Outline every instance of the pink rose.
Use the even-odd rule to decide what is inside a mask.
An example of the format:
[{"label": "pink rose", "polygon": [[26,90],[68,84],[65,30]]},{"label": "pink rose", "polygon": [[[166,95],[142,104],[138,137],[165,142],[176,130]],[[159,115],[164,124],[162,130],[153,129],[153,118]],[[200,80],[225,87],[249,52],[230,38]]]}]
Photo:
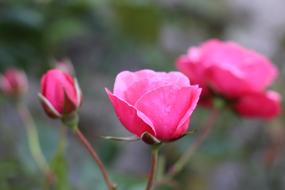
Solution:
[{"label": "pink rose", "polygon": [[143,134],[147,132],[161,141],[170,141],[181,137],[186,133],[190,122],[190,117],[198,102],[201,91],[201,89],[197,86],[190,85],[189,79],[181,73],[177,72],[163,73],[165,72],[157,72],[150,70],[143,70],[135,72],[124,71],[118,74],[116,78],[113,93],[106,89],[108,95],[118,117],[122,124],[132,133],[141,138]]},{"label": "pink rose", "polygon": [[[266,89],[278,75],[278,70],[266,57],[252,50],[246,49],[233,42],[224,42],[214,39],[205,42],[198,47],[194,47],[189,49],[187,54],[179,57],[177,61],[177,68],[188,76],[191,80],[193,84],[199,84],[203,88],[202,97],[202,102],[211,102],[215,96],[221,96],[234,103],[236,102],[232,100],[237,100],[240,104],[240,98],[248,97],[248,96],[252,97],[253,94],[265,94]],[[258,117],[264,117],[264,114],[252,113],[251,116]],[[275,99],[274,102],[275,105],[280,103],[280,99]],[[268,114],[271,115],[277,115],[277,112],[273,112],[276,114]],[[272,101],[267,99],[267,103]],[[264,96],[265,99],[269,97]]]},{"label": "pink rose", "polygon": [[26,75],[24,72],[16,69],[9,69],[5,71],[5,72],[2,77],[1,75],[0,82],[0,90],[3,94],[15,96],[21,95],[26,92],[28,87],[28,83]]},{"label": "pink rose", "polygon": [[76,80],[69,74],[58,69],[53,69],[44,74],[41,80],[41,92],[40,96],[42,103],[44,109],[49,116],[53,118],[61,118],[74,112],[78,109],[81,103],[82,99],[82,95]]}]

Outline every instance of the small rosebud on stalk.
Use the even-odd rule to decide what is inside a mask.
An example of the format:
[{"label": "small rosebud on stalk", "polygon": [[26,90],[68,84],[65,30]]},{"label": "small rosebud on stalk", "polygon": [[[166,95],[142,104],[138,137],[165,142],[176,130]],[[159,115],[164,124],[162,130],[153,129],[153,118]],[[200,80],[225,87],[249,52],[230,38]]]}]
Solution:
[{"label": "small rosebud on stalk", "polygon": [[8,97],[15,98],[16,101],[13,101],[22,120],[26,128],[28,144],[31,154],[35,162],[43,174],[45,174],[48,179],[51,185],[53,178],[53,173],[50,169],[47,161],[45,158],[41,148],[38,135],[37,128],[34,121],[32,116],[27,106],[22,98],[27,91],[28,87],[28,82],[27,77],[24,71],[12,68],[6,70],[2,76],[0,76],[0,92],[4,95]]},{"label": "small rosebud on stalk", "polygon": [[1,76],[0,77],[0,92],[7,96],[18,97],[22,96],[27,90],[28,88],[28,84],[26,75],[23,71],[19,70],[12,68],[14,69],[9,69],[5,71],[5,73]]},{"label": "small rosebud on stalk", "polygon": [[[52,69],[45,74],[42,78],[41,83],[41,92],[39,95],[41,102],[46,113],[52,118],[59,118],[66,122],[75,119],[72,117],[76,117],[76,112],[81,104],[82,100],[81,90],[80,89],[76,79],[75,79],[69,74],[58,69]],[[74,125],[78,125],[75,122]]]},{"label": "small rosebud on stalk", "polygon": [[77,112],[82,102],[82,95],[78,83],[76,79],[72,77],[71,73],[57,69],[53,69],[44,74],[41,80],[41,92],[39,96],[43,107],[48,116],[54,119],[60,119],[68,127],[73,129],[75,134],[79,139],[91,155],[97,164],[103,176],[107,186],[109,190],[115,190],[116,186],[112,182],[102,162],[96,152],[92,146],[81,132],[78,127],[78,123],[79,121]]}]

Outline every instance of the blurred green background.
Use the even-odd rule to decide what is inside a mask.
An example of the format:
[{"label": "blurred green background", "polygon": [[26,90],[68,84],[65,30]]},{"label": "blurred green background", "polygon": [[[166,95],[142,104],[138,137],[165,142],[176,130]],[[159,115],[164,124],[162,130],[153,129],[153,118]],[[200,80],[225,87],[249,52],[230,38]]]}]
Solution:
[{"label": "blurred green background", "polygon": [[[40,77],[47,69],[52,67],[55,60],[70,58],[75,67],[84,96],[84,102],[80,111],[80,127],[98,150],[111,173],[113,178],[119,185],[119,190],[140,190],[144,188],[150,160],[149,155],[149,147],[140,142],[128,143],[122,142],[118,143],[102,140],[101,135],[125,136],[129,134],[118,121],[104,91],[104,87],[112,88],[116,74],[123,70],[137,70],[147,68],[157,70],[175,70],[175,60],[180,54],[185,53],[189,46],[196,45],[210,38],[217,38],[236,41],[249,48],[253,48],[271,58],[280,70],[280,75],[273,88],[284,95],[285,25],[284,0],[263,1],[257,0],[248,1],[244,0],[111,0],[0,0],[0,72],[11,66],[23,69],[28,73],[30,88],[25,100],[28,104],[36,121],[44,154],[59,169],[60,181],[55,190],[102,190],[106,189],[97,167],[71,132],[67,132],[67,142],[65,154],[54,158],[60,138],[60,122],[48,119],[41,109],[37,96]],[[177,182],[169,186],[165,185],[157,189],[194,190],[285,190],[285,135],[283,115],[272,121],[248,120],[239,118],[231,113],[223,112],[216,122],[213,132],[202,147],[196,153],[183,172],[175,178]],[[28,148],[25,129],[12,102],[1,97],[0,102],[0,190],[43,190],[43,176],[33,161]],[[196,133],[163,147],[161,161],[167,169],[191,144],[197,137]],[[199,130],[210,111],[200,108],[192,115],[191,128]]]}]

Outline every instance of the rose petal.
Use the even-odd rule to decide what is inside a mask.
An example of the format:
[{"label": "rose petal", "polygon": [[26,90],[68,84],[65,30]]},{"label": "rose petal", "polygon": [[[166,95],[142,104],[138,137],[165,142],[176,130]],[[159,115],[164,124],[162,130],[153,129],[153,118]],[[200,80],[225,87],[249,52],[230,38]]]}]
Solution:
[{"label": "rose petal", "polygon": [[124,93],[133,83],[137,81],[146,79],[151,77],[156,74],[155,73],[155,72],[151,70],[143,70],[136,72],[124,71],[118,74],[115,80],[114,89],[113,91],[115,95],[121,98],[124,98]]},{"label": "rose petal", "polygon": [[[44,75],[41,82],[42,91],[42,95],[48,99],[49,101],[58,112],[61,113],[63,112],[63,106],[62,106],[64,103],[64,92],[62,86],[59,82],[50,82],[48,81],[52,81],[57,79],[52,77],[55,75]],[[55,76],[56,78],[56,75]]]},{"label": "rose petal", "polygon": [[190,121],[190,118],[188,118],[186,122],[184,124],[177,128],[173,135],[173,138],[174,140],[179,138],[186,134],[188,130]]},{"label": "rose petal", "polygon": [[244,79],[244,76],[237,74],[230,70],[217,66],[211,66],[207,71],[207,79],[209,84],[214,90],[214,91],[219,93],[223,95],[224,96],[232,98],[234,97],[238,97],[248,92],[252,92],[253,90],[249,84],[247,80]]},{"label": "rose petal", "polygon": [[148,93],[143,95],[136,103],[135,107],[140,111],[146,115],[152,122],[156,132],[156,137],[161,140],[171,140],[183,135],[176,133],[177,129],[178,128],[183,126],[183,128],[179,129],[181,133],[188,129],[184,125],[191,114],[197,103],[198,99],[200,93],[197,93],[197,86],[185,87],[173,86],[166,86],[158,88]]},{"label": "rose petal", "polygon": [[72,103],[78,107],[80,105],[81,101],[81,97],[78,97],[79,95],[81,96],[81,92],[79,93],[77,88],[79,88],[79,85],[75,83],[77,83],[78,82],[74,80],[72,76],[67,73],[64,73],[64,76],[66,80],[64,81],[67,81],[63,83],[63,86],[66,94]]},{"label": "rose petal", "polygon": [[106,93],[107,93],[116,113],[116,114],[123,125],[124,127],[132,133],[139,137],[145,132],[147,132],[153,135],[155,135],[155,131],[156,130],[152,129],[152,123],[151,125],[147,124],[139,117],[138,116],[137,110],[119,97],[113,94],[107,89],[105,89]]},{"label": "rose petal", "polygon": [[[195,58],[192,59],[193,56],[190,57],[190,55],[181,55],[176,61],[176,65],[177,69],[183,73],[190,79],[191,83],[192,84],[196,84],[203,85],[207,84],[204,82],[206,82],[204,73],[206,68],[205,68],[203,64],[199,64],[199,62],[197,62],[197,58],[194,56]],[[191,50],[195,48],[191,48],[189,51],[191,52],[193,51]],[[194,53],[190,53],[192,54]],[[195,51],[196,53],[196,50]]]},{"label": "rose petal", "polygon": [[178,125],[178,128],[183,127],[184,124],[188,122],[186,121],[190,119],[189,118],[192,114],[197,105],[202,90],[198,85],[195,85],[188,87],[191,92],[190,96],[189,101],[191,104],[191,106],[190,106],[185,114],[180,121]]},{"label": "rose petal", "polygon": [[184,55],[179,57],[176,62],[176,66],[178,70],[185,74],[190,80],[192,85],[193,84],[199,84],[199,86],[203,89],[201,94],[200,103],[203,101],[204,102],[209,102],[209,98],[210,100],[212,98],[208,86],[205,71],[206,73],[206,68],[203,68],[203,65],[195,62],[199,60],[198,56],[199,52],[198,52],[197,48],[190,48],[188,54],[189,55]]},{"label": "rose petal", "polygon": [[50,117],[55,119],[56,118],[60,118],[63,116],[59,113],[58,112],[49,101],[49,100],[44,97],[40,92],[38,95],[38,96],[45,111],[48,116],[50,116]]},{"label": "rose petal", "polygon": [[276,92],[272,91],[269,91],[265,93],[256,93],[250,94],[241,98],[234,106],[235,111],[241,115],[243,116],[250,117],[256,117],[260,118],[271,119],[276,116],[280,114],[281,110],[281,99],[280,95]]},{"label": "rose petal", "polygon": [[[179,86],[189,86],[190,84],[189,80],[186,76],[179,72],[168,72],[170,73],[162,72],[157,72],[155,73],[148,70],[144,70],[142,71],[136,72],[131,74],[129,73],[122,74],[126,76],[132,76],[130,77],[129,78],[129,83],[125,83],[119,82],[119,86],[118,87],[115,83],[114,94],[115,94],[128,102],[129,104],[134,105],[137,100],[144,94],[157,88],[170,85],[175,84]],[[120,86],[123,89],[119,89]]]},{"label": "rose petal", "polygon": [[275,65],[273,64],[265,57],[252,51],[249,51],[247,57],[244,61],[244,64],[239,68],[242,70],[246,73],[246,78],[251,87],[256,90],[259,91],[263,90],[270,85],[277,76],[278,75],[278,71]]}]

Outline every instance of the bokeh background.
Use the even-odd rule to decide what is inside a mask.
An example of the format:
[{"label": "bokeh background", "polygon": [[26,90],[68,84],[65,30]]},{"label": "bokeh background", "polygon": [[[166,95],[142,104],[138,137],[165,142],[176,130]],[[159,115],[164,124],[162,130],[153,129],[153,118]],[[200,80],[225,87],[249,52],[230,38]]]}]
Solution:
[{"label": "bokeh background", "polygon": [[[140,142],[127,143],[102,140],[101,135],[125,136],[129,134],[121,125],[116,117],[105,93],[104,87],[112,88],[116,74],[123,70],[137,70],[147,68],[157,70],[175,70],[175,59],[190,47],[210,38],[217,38],[236,41],[245,46],[256,50],[271,58],[280,70],[280,75],[273,88],[284,95],[285,33],[285,0],[279,0],[166,0],[0,0],[0,71],[12,66],[23,69],[28,73],[30,89],[25,99],[37,123],[42,148],[47,159],[53,162],[60,139],[60,122],[51,120],[45,116],[37,99],[40,77],[47,69],[52,67],[55,60],[69,58],[74,64],[84,96],[84,102],[80,111],[80,127],[98,151],[121,190],[140,190],[144,188],[150,160],[149,147]],[[200,149],[195,154],[183,172],[175,178],[177,182],[170,187],[165,185],[159,189],[192,190],[285,190],[285,134],[283,114],[272,121],[252,120],[240,118],[229,112],[222,112],[215,123],[213,132]],[[13,103],[2,97],[0,101],[0,190],[42,190],[43,177],[33,160],[28,149],[25,129]],[[66,153],[56,160],[60,173],[60,183],[55,190],[102,190],[106,189],[98,169],[88,154],[71,132],[67,131]],[[163,147],[161,161],[161,165],[167,168],[186,150],[197,137],[196,133],[181,140]],[[191,128],[199,131],[210,111],[199,107],[192,116]]]}]

